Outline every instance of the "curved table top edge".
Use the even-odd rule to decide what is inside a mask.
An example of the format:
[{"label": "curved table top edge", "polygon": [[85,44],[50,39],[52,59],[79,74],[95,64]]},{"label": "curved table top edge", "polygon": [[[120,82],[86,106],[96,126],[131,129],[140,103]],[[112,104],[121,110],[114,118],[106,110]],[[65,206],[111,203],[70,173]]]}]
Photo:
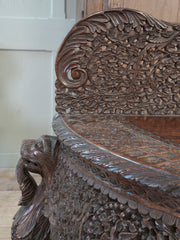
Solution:
[{"label": "curved table top edge", "polygon": [[[71,148],[74,152],[78,153],[83,157],[90,160],[92,164],[100,166],[106,171],[114,172],[114,173],[122,175],[125,179],[132,180],[136,182],[140,182],[143,185],[151,187],[160,189],[175,197],[180,197],[180,176],[164,171],[160,170],[144,164],[141,164],[130,159],[119,155],[107,150],[107,149],[100,146],[87,139],[84,138],[76,132],[68,124],[59,114],[53,119],[53,127],[55,132],[58,137],[63,143]],[[112,158],[114,159],[112,162]]]}]

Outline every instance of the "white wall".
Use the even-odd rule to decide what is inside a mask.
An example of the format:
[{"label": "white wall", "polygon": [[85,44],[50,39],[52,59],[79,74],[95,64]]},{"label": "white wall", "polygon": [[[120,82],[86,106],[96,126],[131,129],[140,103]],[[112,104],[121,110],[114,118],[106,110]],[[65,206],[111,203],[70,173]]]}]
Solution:
[{"label": "white wall", "polygon": [[51,124],[54,112],[54,82],[55,80],[54,65],[56,53],[63,39],[76,21],[73,19],[65,19],[65,5],[64,0],[0,0],[0,27],[1,31],[0,40],[0,167],[14,167],[19,159],[19,153],[22,139],[37,138],[44,134],[53,134]]}]

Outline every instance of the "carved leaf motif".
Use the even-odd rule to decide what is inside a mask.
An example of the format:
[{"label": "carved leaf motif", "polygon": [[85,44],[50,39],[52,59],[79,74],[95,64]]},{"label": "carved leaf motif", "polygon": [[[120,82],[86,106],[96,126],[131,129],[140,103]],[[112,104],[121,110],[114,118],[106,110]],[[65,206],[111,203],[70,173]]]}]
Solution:
[{"label": "carved leaf motif", "polygon": [[111,12],[105,12],[105,13],[109,18],[112,22],[114,26],[119,28],[120,32],[121,31],[125,28],[124,27],[125,22],[126,24],[128,23],[128,19],[126,15],[127,14],[122,13],[124,12],[118,12],[115,11]]},{"label": "carved leaf motif", "polygon": [[[177,80],[179,72],[177,54],[178,32],[173,25],[159,20],[147,14],[141,12],[125,9],[102,12],[95,14],[77,23],[68,35],[57,56],[56,69],[57,76],[63,86],[59,85],[59,89],[57,99],[57,111],[62,112],[89,112],[114,113],[139,115],[143,114],[150,115],[161,115],[174,114],[178,112],[176,86],[176,80],[174,80],[174,85],[168,88],[167,79],[172,78]],[[70,107],[66,101],[70,96],[72,90],[64,94],[65,89],[62,87],[77,89],[76,95],[77,97],[72,99]],[[103,98],[101,95],[109,95],[113,102]],[[87,100],[91,95],[91,101]],[[165,63],[164,59],[169,61]]]},{"label": "carved leaf motif", "polygon": [[118,236],[118,240],[131,240],[136,239],[134,238],[138,235],[135,233],[131,233],[128,232],[124,233],[120,233]]},{"label": "carved leaf motif", "polygon": [[153,27],[154,25],[158,30],[162,29],[166,29],[168,26],[166,22],[159,20],[155,18],[150,15],[146,14],[143,15],[146,17],[147,21],[149,24],[149,25]]},{"label": "carved leaf motif", "polygon": [[91,33],[95,33],[96,32],[100,33],[102,30],[102,32],[106,32],[106,23],[108,22],[108,18],[103,14],[97,14],[97,15],[87,18],[87,20],[80,22],[80,26],[83,22],[83,26],[87,26],[89,29]]},{"label": "carved leaf motif", "polygon": [[149,40],[149,42],[156,44],[158,44],[162,43],[167,42],[167,38],[159,37],[151,37]]},{"label": "carved leaf motif", "polygon": [[[73,88],[77,88],[85,84],[88,78],[87,73],[85,69],[88,63],[88,58],[91,58],[91,54],[93,54],[93,50],[91,46],[91,42],[93,42],[94,35],[95,33],[99,34],[100,33],[107,32],[114,27],[118,27],[119,31],[123,31],[126,27],[126,31],[129,32],[133,29],[136,29],[137,32],[140,32],[142,26],[146,26],[146,20],[150,26],[163,29],[167,27],[166,24],[146,14],[136,11],[125,9],[118,11],[108,11],[103,13],[99,13],[82,20],[77,24],[75,26],[67,37],[67,38],[60,50],[57,57],[56,68],[56,72],[59,79],[66,87]],[[94,44],[95,47],[98,47],[100,43],[104,39],[100,40],[100,36],[95,39]],[[164,40],[156,39],[152,39],[154,44],[158,42]],[[113,37],[109,36],[110,39],[114,39],[116,41]],[[108,25],[111,21],[112,26]],[[75,49],[71,51],[70,53],[69,49]],[[71,74],[72,70],[74,71],[74,74]],[[95,44],[96,40],[98,44]]]},{"label": "carved leaf motif", "polygon": [[17,165],[16,170],[17,179],[20,189],[22,193],[22,196],[19,202],[19,205],[23,205],[24,206],[28,205],[34,196],[35,193],[37,189],[37,185],[34,179],[33,178],[25,168],[23,164],[23,159],[20,159]]},{"label": "carved leaf motif", "polygon": [[30,211],[29,207],[25,208],[24,207],[24,212],[20,219],[17,223],[18,224],[16,233],[18,237],[24,238],[28,236],[32,231],[35,227],[37,223],[37,216],[38,216],[40,211],[42,207],[41,205],[36,208],[32,208]]}]

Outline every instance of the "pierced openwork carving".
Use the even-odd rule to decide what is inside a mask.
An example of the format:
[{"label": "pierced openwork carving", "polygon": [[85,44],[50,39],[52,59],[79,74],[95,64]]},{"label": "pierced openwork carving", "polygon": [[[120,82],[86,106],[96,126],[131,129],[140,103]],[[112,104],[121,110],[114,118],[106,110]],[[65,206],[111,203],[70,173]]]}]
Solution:
[{"label": "pierced openwork carving", "polygon": [[84,113],[88,112],[109,113],[114,113],[140,115],[171,115],[180,114],[179,102],[180,102],[179,82],[180,74],[180,59],[179,55],[180,43],[180,26],[177,24],[170,24],[156,19],[144,13],[126,9],[122,9],[95,14],[77,23],[69,33],[61,47],[57,56],[56,69],[58,80],[56,84],[57,89],[56,93],[57,111],[60,113]]},{"label": "pierced openwork carving", "polygon": [[[45,217],[43,212],[45,197],[45,192],[47,188],[51,181],[51,177],[55,167],[56,163],[56,156],[59,143],[57,140],[57,137],[46,136],[42,136],[39,140],[28,140],[24,141],[21,150],[21,158],[18,163],[16,168],[17,178],[20,189],[22,193],[22,197],[19,203],[21,206],[19,210],[15,215],[13,224],[12,229],[12,240],[50,240],[50,228],[49,219]],[[42,176],[42,180],[39,187],[29,172],[36,173]]]},{"label": "pierced openwork carving", "polygon": [[[72,29],[65,39],[58,53],[56,61],[56,71],[58,79],[56,83],[56,92],[57,114],[53,121],[53,128],[57,137],[43,136],[37,140],[28,140],[23,143],[21,151],[21,157],[17,166],[17,178],[22,195],[20,202],[21,207],[15,216],[12,228],[12,240],[19,240],[147,240],[180,240],[180,157],[179,135],[175,126],[179,121],[177,117],[180,112],[180,25],[160,21],[142,12],[126,9],[121,9],[97,13],[80,21]],[[31,172],[41,175],[42,180],[39,186],[31,175]],[[164,123],[166,134],[154,127],[154,123]],[[143,124],[153,125],[141,129]],[[168,124],[172,124],[173,128],[169,128]]]}]

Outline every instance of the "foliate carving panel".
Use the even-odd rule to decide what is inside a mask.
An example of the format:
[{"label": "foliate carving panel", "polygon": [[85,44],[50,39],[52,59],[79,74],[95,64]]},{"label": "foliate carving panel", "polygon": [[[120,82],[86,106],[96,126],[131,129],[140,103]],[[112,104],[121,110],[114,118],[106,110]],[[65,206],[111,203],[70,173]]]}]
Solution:
[{"label": "foliate carving panel", "polygon": [[[148,162],[145,165],[137,161],[137,158],[126,158],[107,150],[107,146],[102,139],[108,139],[107,135],[112,136],[109,144],[111,145],[114,137],[113,132],[109,132],[109,127],[106,128],[106,134],[101,138],[99,134],[100,126],[98,131],[95,121],[94,124],[94,128],[91,132],[96,131],[97,135],[98,143],[96,142],[97,146],[91,142],[91,138],[88,140],[78,134],[70,129],[61,117],[57,117],[53,123],[54,130],[62,144],[63,151],[68,157],[68,162],[73,168],[73,170],[81,176],[97,189],[101,189],[104,192],[110,194],[110,197],[114,199],[118,198],[123,195],[129,199],[135,200],[140,203],[148,207],[153,216],[155,212],[150,210],[157,209],[158,211],[158,216],[163,215],[163,219],[168,219],[170,214],[175,217],[179,217],[179,208],[180,204],[179,197],[179,183],[180,179],[178,175],[178,168],[170,171],[171,173],[166,171],[167,167],[172,164],[173,160],[166,160],[166,169],[158,168],[157,163],[152,163],[149,167]],[[145,141],[147,144],[146,148],[149,144],[150,152],[154,150],[154,154],[158,153],[157,150],[163,153],[165,149],[157,148],[161,142],[153,141],[156,146],[155,148],[149,143],[153,140],[150,136],[146,136],[140,143],[140,146]],[[90,129],[90,126],[93,122],[91,117],[86,121],[88,130]],[[114,130],[118,132],[118,127],[115,122],[113,122]],[[79,118],[73,120],[76,122],[83,121],[84,114],[81,119]],[[133,136],[138,139],[138,135],[133,130]],[[131,144],[129,150],[124,146],[124,151],[128,152],[130,150],[132,145]],[[130,131],[126,132],[130,140]],[[139,153],[134,151],[129,155]],[[122,132],[124,128],[121,123]],[[168,146],[172,149],[174,146]],[[132,142],[132,138],[128,144]],[[112,123],[109,118],[109,123]],[[121,143],[119,147],[121,150]],[[163,146],[168,147],[166,144]],[[104,117],[100,115],[102,119]],[[148,154],[146,154],[146,155],[148,159]],[[78,128],[83,129],[79,126]],[[157,155],[154,157],[158,158]],[[97,120],[97,115],[95,119]]]},{"label": "foliate carving panel", "polygon": [[95,240],[121,239],[134,240],[146,239],[178,240],[180,237],[180,232],[173,223],[173,218],[169,220],[169,224],[165,224],[161,218],[154,214],[155,218],[149,215],[147,209],[142,206],[141,210],[138,210],[135,203],[131,202],[126,203],[111,199],[107,194],[100,191],[91,186],[74,172],[71,166],[66,163],[66,156],[62,153],[61,160],[59,163],[52,179],[52,183],[48,191],[48,197],[45,208],[45,215],[49,218],[51,226],[51,239],[54,240],[62,239]]},{"label": "foliate carving panel", "polygon": [[[70,132],[63,130],[63,124],[60,130],[63,140],[59,137],[43,136],[37,140],[30,140],[24,141],[21,151],[21,158],[17,166],[17,179],[22,192],[21,207],[15,216],[14,222],[12,228],[12,239],[17,240],[36,240],[45,239],[43,240],[76,239],[81,240],[118,239],[136,240],[143,239],[178,240],[180,236],[179,201],[177,197],[177,204],[167,192],[166,196],[159,190],[155,196],[153,187],[148,186],[139,188],[138,183],[130,182],[122,176],[116,174],[95,164],[82,156],[89,153],[86,141],[83,142],[87,148],[81,151],[81,156],[73,153],[68,145],[74,142],[73,146],[77,152],[82,145],[81,141]],[[29,172],[39,173],[43,179],[38,186]],[[114,182],[108,182],[108,179],[112,181],[114,176]],[[95,149],[91,148],[91,155]],[[150,201],[150,205],[143,204]],[[162,208],[165,202],[166,209]],[[177,213],[173,214],[174,207]],[[150,199],[146,191],[149,191]],[[167,210],[170,207],[172,211]]]},{"label": "foliate carving panel", "polygon": [[66,38],[57,56],[56,69],[58,79],[56,83],[57,90],[56,94],[57,110],[60,113],[84,113],[89,112],[130,114],[141,115],[171,115],[180,114],[179,102],[180,102],[179,82],[180,74],[180,26],[176,24],[169,24],[158,20],[146,14],[131,10],[124,9],[99,13],[77,23]]}]

